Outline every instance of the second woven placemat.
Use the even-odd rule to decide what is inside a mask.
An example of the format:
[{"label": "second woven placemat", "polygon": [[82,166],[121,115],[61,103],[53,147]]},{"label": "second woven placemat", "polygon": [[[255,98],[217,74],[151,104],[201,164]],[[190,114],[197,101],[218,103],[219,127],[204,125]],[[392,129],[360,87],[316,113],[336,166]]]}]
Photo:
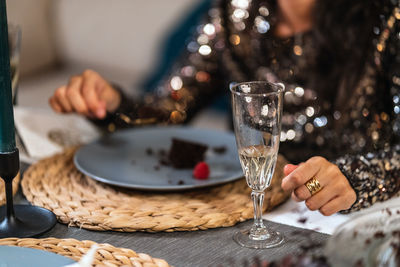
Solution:
[{"label": "second woven placemat", "polygon": [[[79,172],[75,167],[72,161],[75,149],[70,149],[61,154],[45,159],[30,167],[26,172],[21,184],[25,196],[33,204],[52,210],[56,215],[59,221],[72,226],[76,226],[92,230],[108,230],[128,232],[141,231],[155,232],[162,231],[191,231],[195,230],[230,226],[253,217],[253,208],[250,196],[250,190],[244,179],[218,187],[182,193],[149,193],[115,188],[95,181]],[[283,165],[287,162],[279,156],[272,184],[266,193],[264,208],[269,210],[283,202],[289,196],[280,187],[283,174]]]},{"label": "second woven placemat", "polygon": [[[43,239],[27,238],[20,239],[14,238],[7,238],[3,239],[0,239],[0,245],[14,246],[31,248],[43,250],[71,258],[76,261],[79,261],[89,250],[96,243],[92,241],[81,241],[74,239],[67,239],[47,238]],[[146,254],[141,253],[137,253],[132,250],[124,248],[118,248],[108,244],[98,244],[98,249],[94,258],[94,262],[93,266],[124,266],[147,267],[168,267],[169,265],[165,260],[154,258]]]}]

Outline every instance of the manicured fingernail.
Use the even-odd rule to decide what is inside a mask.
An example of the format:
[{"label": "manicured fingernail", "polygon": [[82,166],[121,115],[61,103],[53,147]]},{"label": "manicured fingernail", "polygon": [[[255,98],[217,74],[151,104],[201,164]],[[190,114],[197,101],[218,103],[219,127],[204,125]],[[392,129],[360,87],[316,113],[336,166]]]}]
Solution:
[{"label": "manicured fingernail", "polygon": [[103,109],[98,109],[96,112],[97,117],[101,118],[105,117],[106,113],[105,115],[105,110]]}]

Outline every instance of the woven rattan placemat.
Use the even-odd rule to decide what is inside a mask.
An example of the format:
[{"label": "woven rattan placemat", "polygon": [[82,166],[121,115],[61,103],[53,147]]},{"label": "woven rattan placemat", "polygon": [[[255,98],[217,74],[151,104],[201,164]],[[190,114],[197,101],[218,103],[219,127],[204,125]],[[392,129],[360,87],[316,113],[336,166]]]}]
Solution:
[{"label": "woven rattan placemat", "polygon": [[[0,177],[0,206],[4,204],[5,202],[5,191],[4,182]],[[20,175],[18,174],[13,180],[13,194],[15,194],[17,192],[20,180]]]},{"label": "woven rattan placemat", "polygon": [[[24,195],[33,204],[52,210],[56,215],[59,221],[72,226],[76,226],[92,230],[110,230],[127,232],[142,231],[154,232],[163,231],[191,231],[195,230],[230,226],[253,217],[253,209],[250,197],[250,191],[244,179],[218,187],[181,193],[152,193],[116,188],[95,181],[79,172],[75,167],[72,159],[76,149],[69,149],[63,153],[43,160],[32,166],[27,170],[21,183]],[[266,194],[264,207],[269,210],[284,201],[289,196],[280,187],[283,174],[283,166],[286,162],[283,158],[279,157],[272,183]]]},{"label": "woven rattan placemat", "polygon": [[[0,239],[0,245],[4,245],[24,247],[44,250],[65,256],[71,258],[76,261],[79,261],[82,256],[88,252],[92,245],[97,243],[90,241],[81,241],[74,239],[64,239],[48,238],[42,239],[26,238],[22,239],[12,238],[7,238],[5,239]],[[98,244],[98,249],[95,256],[94,262],[94,266],[114,266],[157,267],[168,267],[169,265],[165,260],[153,258],[147,254],[137,253],[129,249],[115,247],[109,244]]]}]

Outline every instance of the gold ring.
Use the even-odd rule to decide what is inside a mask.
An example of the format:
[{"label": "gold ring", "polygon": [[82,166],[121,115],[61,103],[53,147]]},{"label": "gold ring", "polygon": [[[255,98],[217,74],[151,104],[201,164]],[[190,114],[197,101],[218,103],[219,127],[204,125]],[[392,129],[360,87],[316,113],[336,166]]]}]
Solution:
[{"label": "gold ring", "polygon": [[313,177],[305,183],[305,185],[309,191],[311,195],[313,195],[320,191],[322,188],[322,187],[318,180],[314,177]]}]

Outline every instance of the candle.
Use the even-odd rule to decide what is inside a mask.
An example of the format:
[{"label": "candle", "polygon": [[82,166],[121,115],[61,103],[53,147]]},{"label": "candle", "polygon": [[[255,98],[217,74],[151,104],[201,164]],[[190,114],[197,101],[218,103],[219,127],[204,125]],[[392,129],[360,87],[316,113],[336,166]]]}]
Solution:
[{"label": "candle", "polygon": [[9,54],[8,33],[6,6],[5,0],[0,0],[0,153],[5,152],[11,152],[15,151],[16,147],[15,143],[14,126],[11,83]]}]

